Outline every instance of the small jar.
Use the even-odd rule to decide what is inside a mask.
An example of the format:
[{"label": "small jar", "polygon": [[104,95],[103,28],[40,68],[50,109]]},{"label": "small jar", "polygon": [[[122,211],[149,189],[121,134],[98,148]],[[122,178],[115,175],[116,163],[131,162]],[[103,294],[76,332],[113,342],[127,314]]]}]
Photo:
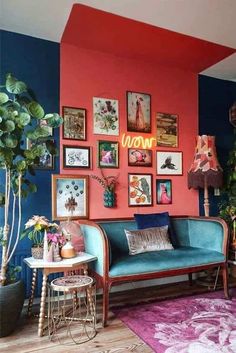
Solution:
[{"label": "small jar", "polygon": [[61,248],[61,257],[64,258],[72,258],[76,256],[76,252],[71,242],[72,241],[67,241],[65,245]]}]

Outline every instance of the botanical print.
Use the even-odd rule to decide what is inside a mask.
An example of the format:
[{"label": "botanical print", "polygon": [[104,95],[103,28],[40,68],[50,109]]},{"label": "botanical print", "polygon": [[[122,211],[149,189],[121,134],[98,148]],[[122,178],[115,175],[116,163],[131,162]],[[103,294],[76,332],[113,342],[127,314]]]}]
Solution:
[{"label": "botanical print", "polygon": [[172,185],[171,180],[162,179],[158,179],[157,181],[156,179],[156,184],[157,200],[157,204],[171,204],[172,202]]},{"label": "botanical print", "polygon": [[157,151],[156,153],[157,159],[156,157],[157,163],[157,175],[182,175],[182,152],[172,152],[166,151],[168,152],[163,152]]},{"label": "botanical print", "polygon": [[90,149],[89,147],[85,147],[63,146],[63,160],[64,164],[63,166],[64,168],[68,167],[73,168],[90,168]]},{"label": "botanical print", "polygon": [[63,120],[64,118],[63,127],[63,139],[84,140],[86,140],[86,110],[81,108],[65,107],[63,107]]},{"label": "botanical print", "polygon": [[53,196],[52,200],[53,204],[52,206],[53,210],[53,219],[58,220],[63,219],[67,219],[68,217],[77,218],[87,218],[88,214],[87,196],[88,180],[87,176],[81,177],[71,176],[53,175],[53,185],[52,183]]},{"label": "botanical print", "polygon": [[152,150],[144,149],[137,149],[132,148],[128,149],[128,165],[131,166],[136,166],[151,167],[152,165]]},{"label": "botanical print", "polygon": [[[54,159],[52,155],[49,151],[47,146],[46,141],[41,141],[36,143],[28,139],[27,139],[26,143],[27,145],[27,149],[29,149],[29,150],[37,146],[44,148],[44,154],[41,156],[39,158],[38,164],[33,166],[35,170],[36,169],[53,169],[54,167]],[[54,140],[48,140],[53,144],[54,144]]]},{"label": "botanical print", "polygon": [[119,134],[119,130],[118,107],[118,102],[119,101],[105,98],[100,98],[94,97],[93,99],[93,103],[94,125],[94,133],[97,134],[102,134],[118,136]]},{"label": "botanical print", "polygon": [[150,174],[129,174],[128,177],[128,190],[129,202],[129,206],[148,206],[152,205],[152,175]]},{"label": "botanical print", "polygon": [[157,146],[170,147],[178,147],[177,125],[177,122],[178,116],[173,114],[163,113],[157,113],[156,123],[157,133]]},{"label": "botanical print", "polygon": [[106,141],[98,141],[98,166],[102,168],[108,167],[109,168],[118,168],[119,163],[119,159],[118,142]]},{"label": "botanical print", "polygon": [[127,92],[127,130],[129,131],[138,132],[142,132],[147,133],[151,132],[151,102],[150,104],[151,98],[149,94],[148,94],[133,92]]}]

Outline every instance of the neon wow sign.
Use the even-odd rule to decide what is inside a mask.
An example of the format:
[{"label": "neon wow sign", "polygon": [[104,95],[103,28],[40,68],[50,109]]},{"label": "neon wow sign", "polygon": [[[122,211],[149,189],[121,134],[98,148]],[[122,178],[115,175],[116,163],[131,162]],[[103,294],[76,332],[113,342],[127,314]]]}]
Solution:
[{"label": "neon wow sign", "polygon": [[132,136],[127,135],[124,133],[121,140],[122,147],[126,147],[131,148],[131,147],[138,148],[149,149],[155,146],[156,144],[156,138],[152,137],[148,138],[144,138],[143,136],[130,137]]}]

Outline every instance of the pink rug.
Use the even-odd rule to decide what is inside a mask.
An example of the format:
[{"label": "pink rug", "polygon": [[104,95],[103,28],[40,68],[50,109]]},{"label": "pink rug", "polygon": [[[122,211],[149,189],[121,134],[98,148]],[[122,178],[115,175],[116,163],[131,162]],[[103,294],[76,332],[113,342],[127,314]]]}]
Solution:
[{"label": "pink rug", "polygon": [[236,291],[232,292],[231,290],[232,300],[225,300],[222,291],[181,298],[150,303],[120,308],[114,310],[116,316],[120,319],[156,352],[161,353],[236,353]]}]

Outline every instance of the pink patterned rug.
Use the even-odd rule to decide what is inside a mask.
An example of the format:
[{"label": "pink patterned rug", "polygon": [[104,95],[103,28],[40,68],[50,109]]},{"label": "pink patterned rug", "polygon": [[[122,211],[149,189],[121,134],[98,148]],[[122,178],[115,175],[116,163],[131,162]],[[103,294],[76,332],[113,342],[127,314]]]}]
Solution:
[{"label": "pink patterned rug", "polygon": [[232,300],[225,300],[222,291],[213,292],[194,296],[136,305],[113,310],[117,317],[120,319],[146,343],[156,352],[161,353],[236,353],[236,290],[231,291]]}]

